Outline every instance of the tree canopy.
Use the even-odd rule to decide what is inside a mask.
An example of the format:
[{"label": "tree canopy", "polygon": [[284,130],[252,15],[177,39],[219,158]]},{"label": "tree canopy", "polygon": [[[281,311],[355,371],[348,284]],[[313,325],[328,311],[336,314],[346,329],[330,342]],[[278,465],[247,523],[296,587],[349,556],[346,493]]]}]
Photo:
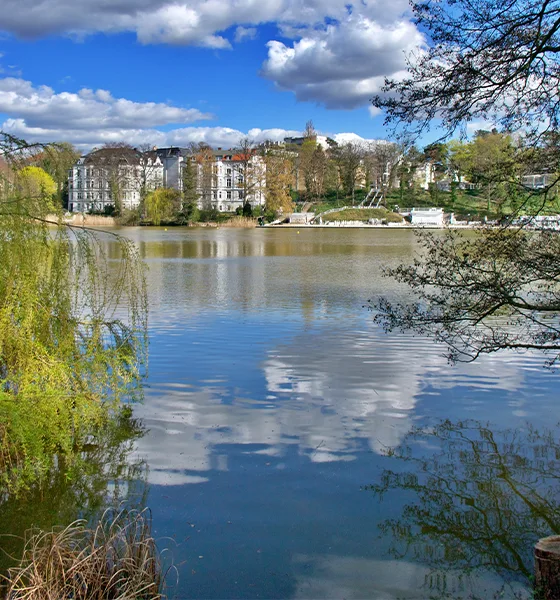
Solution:
[{"label": "tree canopy", "polygon": [[35,148],[7,134],[0,134],[0,154],[10,169],[3,171],[5,184],[0,199],[0,483],[5,489],[16,491],[45,476],[55,464],[71,463],[83,444],[105,426],[111,414],[118,410],[119,401],[134,391],[141,377],[145,351],[146,304],[142,266],[133,243],[113,234],[95,233],[87,229],[70,227],[49,216],[53,207],[25,193],[16,185],[22,173],[35,173],[36,166],[22,168]]},{"label": "tree canopy", "polygon": [[162,221],[170,220],[181,208],[181,193],[175,189],[167,188],[158,188],[147,195],[145,202],[146,213],[148,218],[154,225],[159,226]]},{"label": "tree canopy", "polygon": [[534,138],[546,131],[555,131],[559,128],[560,74],[559,56],[560,48],[560,7],[555,0],[443,0],[435,2],[427,1],[414,2],[412,6],[416,23],[426,33],[427,46],[408,58],[408,76],[403,79],[386,80],[383,93],[373,98],[373,105],[386,109],[388,123],[398,126],[404,124],[407,132],[422,132],[436,119],[448,135],[476,119],[494,122],[499,128],[510,131],[519,130]]},{"label": "tree canopy", "polygon": [[[412,302],[392,303],[384,299],[375,303],[376,319],[388,329],[405,329],[431,335],[447,344],[449,360],[474,360],[481,354],[507,349],[523,350],[536,349],[547,353],[549,365],[557,362],[560,355],[560,272],[556,266],[560,245],[558,233],[543,229],[536,217],[557,207],[551,203],[560,175],[558,136],[560,97],[559,87],[560,7],[552,0],[445,0],[413,3],[416,24],[426,33],[428,46],[409,58],[408,76],[399,80],[387,80],[382,94],[373,99],[374,104],[387,110],[387,122],[415,136],[435,123],[447,137],[476,120],[490,121],[503,131],[479,132],[466,153],[459,143],[452,147],[449,159],[460,176],[468,173],[487,196],[488,210],[492,204],[500,215],[506,202],[509,212],[498,230],[484,230],[472,236],[450,232],[442,236],[422,236],[416,262],[386,272],[408,286],[416,296]],[[523,175],[548,174],[547,184],[530,189],[523,184]],[[508,134],[518,132],[516,145]],[[528,224],[538,231],[527,232],[524,228]]]},{"label": "tree canopy", "polygon": [[[57,190],[56,184],[52,177],[45,171],[41,168],[36,166],[26,166],[16,172],[16,188],[21,197],[27,199],[25,201],[42,204],[42,209],[54,210],[53,196]],[[39,206],[33,210],[42,210]]]}]

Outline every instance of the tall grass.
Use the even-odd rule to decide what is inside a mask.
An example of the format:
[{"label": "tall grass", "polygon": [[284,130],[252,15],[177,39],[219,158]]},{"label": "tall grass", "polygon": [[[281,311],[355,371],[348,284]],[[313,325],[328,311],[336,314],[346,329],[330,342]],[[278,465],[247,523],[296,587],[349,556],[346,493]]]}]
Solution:
[{"label": "tall grass", "polygon": [[239,216],[235,216],[222,223],[220,223],[220,227],[239,228],[253,228],[257,226],[257,219],[248,217]]},{"label": "tall grass", "polygon": [[33,531],[28,534],[22,559],[18,565],[10,569],[6,578],[6,599],[11,600],[133,600],[156,600],[164,597],[161,593],[163,581],[160,558],[154,540],[151,535],[151,518],[146,511],[122,511],[115,515],[107,511],[95,528],[88,528],[85,521],[79,520],[66,527],[48,532]]}]

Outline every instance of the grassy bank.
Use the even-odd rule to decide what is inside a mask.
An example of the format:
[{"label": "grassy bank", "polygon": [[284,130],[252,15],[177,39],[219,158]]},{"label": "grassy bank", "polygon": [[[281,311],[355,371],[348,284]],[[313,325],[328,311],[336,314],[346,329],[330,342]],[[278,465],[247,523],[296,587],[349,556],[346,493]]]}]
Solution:
[{"label": "grassy bank", "polygon": [[363,221],[367,222],[371,219],[375,219],[381,221],[385,221],[389,223],[399,223],[403,222],[403,218],[398,214],[387,210],[383,208],[359,209],[348,209],[341,211],[330,213],[323,217],[323,222],[348,221]]}]

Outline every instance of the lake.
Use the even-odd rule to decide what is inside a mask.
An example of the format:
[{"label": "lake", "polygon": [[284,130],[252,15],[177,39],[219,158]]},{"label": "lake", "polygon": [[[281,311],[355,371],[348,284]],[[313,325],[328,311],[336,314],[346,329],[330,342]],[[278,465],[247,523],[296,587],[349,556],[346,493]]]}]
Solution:
[{"label": "lake", "polygon": [[108,490],[152,511],[154,532],[171,570],[169,595],[178,598],[529,598],[533,543],[540,537],[560,531],[560,435],[560,375],[544,368],[540,355],[504,353],[483,358],[470,365],[448,366],[441,347],[421,337],[383,332],[373,322],[366,301],[381,297],[406,298],[407,291],[382,275],[382,268],[411,260],[416,244],[413,231],[341,229],[237,229],[137,228],[122,231],[136,242],[148,267],[150,362],[144,402],[133,410],[145,432],[131,441],[125,464],[135,467],[125,483],[117,468]]}]

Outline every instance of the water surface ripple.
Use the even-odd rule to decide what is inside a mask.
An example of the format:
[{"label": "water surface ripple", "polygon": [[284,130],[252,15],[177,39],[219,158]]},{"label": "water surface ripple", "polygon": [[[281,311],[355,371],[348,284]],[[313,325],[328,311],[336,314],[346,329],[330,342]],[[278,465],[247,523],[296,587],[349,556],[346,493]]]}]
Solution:
[{"label": "water surface ripple", "polygon": [[[137,442],[135,455],[148,463],[149,504],[153,512],[155,532],[171,550],[180,576],[173,592],[179,598],[453,598],[528,597],[528,575],[501,558],[515,546],[522,564],[530,564],[532,539],[550,530],[550,523],[519,505],[519,489],[538,504],[557,492],[557,458],[542,459],[556,443],[560,413],[558,375],[543,369],[540,356],[512,354],[493,355],[470,365],[448,366],[440,348],[428,340],[403,334],[386,335],[375,326],[364,304],[381,295],[400,299],[408,292],[380,275],[383,267],[411,260],[416,244],[412,232],[373,230],[244,230],[138,229],[125,232],[136,241],[149,268],[150,324],[150,370],[145,402],[135,410],[149,432]],[[500,519],[515,514],[528,532],[523,539],[492,529],[485,546],[474,547],[467,530],[481,513]],[[496,469],[510,456],[509,487],[481,482]],[[435,510],[446,516],[437,537],[426,515]],[[465,569],[470,554],[484,558],[471,573]],[[429,437],[418,432],[444,425]]]}]

